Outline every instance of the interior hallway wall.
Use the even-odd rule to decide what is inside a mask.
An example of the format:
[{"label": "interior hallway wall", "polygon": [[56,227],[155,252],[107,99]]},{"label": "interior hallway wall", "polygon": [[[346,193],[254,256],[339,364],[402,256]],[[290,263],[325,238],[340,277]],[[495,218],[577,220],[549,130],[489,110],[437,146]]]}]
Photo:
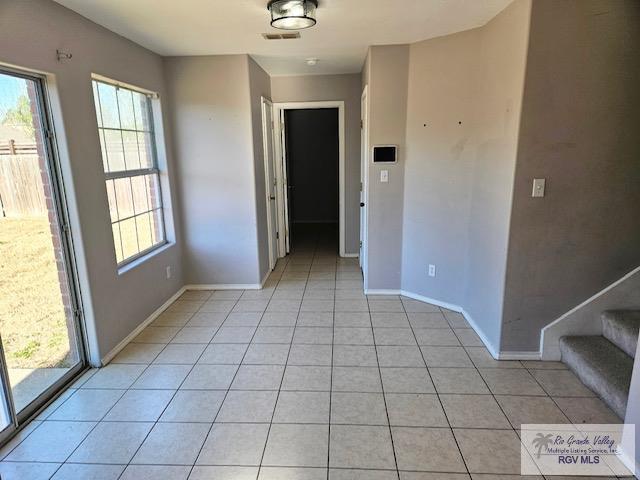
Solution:
[{"label": "interior hallway wall", "polygon": [[496,351],[504,350],[500,345],[500,341],[510,223],[519,131],[521,118],[532,0],[516,0],[482,28],[479,46],[481,63],[476,106],[472,175],[473,180],[470,195],[468,235],[464,295],[462,303],[466,313],[483,332],[486,339]]},{"label": "interior hallway wall", "polygon": [[[403,237],[402,288],[407,291],[452,304],[462,305],[468,243],[469,207],[473,183],[473,166],[476,143],[475,132],[477,126],[475,117],[481,67],[479,45],[482,37],[479,28],[410,45],[407,120]],[[436,277],[428,277],[428,264],[436,265]]]},{"label": "interior hallway wall", "polygon": [[[495,350],[500,344],[500,328],[511,199],[524,77],[531,0],[517,0],[483,27],[410,45],[409,87],[407,121],[407,157],[405,171],[402,288],[407,291],[463,308]],[[428,264],[436,264],[436,277],[428,277]]]},{"label": "interior hallway wall", "polygon": [[[91,359],[95,365],[183,285],[180,231],[174,231],[172,214],[167,214],[167,232],[172,245],[123,273],[118,274],[91,81],[93,73],[159,93],[166,119],[167,101],[161,57],[49,0],[1,0],[0,5],[0,63],[37,71],[46,74],[55,120],[54,124],[71,215],[71,226],[82,289],[84,313],[88,330]],[[156,124],[157,133],[162,133],[161,144],[167,145],[167,158],[160,158],[166,210],[178,215],[176,190],[173,179],[174,168],[170,126],[163,127]],[[56,61],[56,48],[74,55],[70,60]],[[166,266],[172,267],[172,279],[166,279]]]},{"label": "interior hallway wall", "polygon": [[[369,123],[369,147],[372,148],[376,145],[398,145],[398,159],[396,164],[373,164],[370,157],[368,164],[368,197],[368,243],[367,247],[368,265],[368,277],[365,281],[366,288],[373,290],[399,290],[401,286],[401,272],[403,241],[403,204],[406,127],[409,56],[409,45],[371,46],[364,74],[368,85]],[[388,182],[384,183],[380,182],[380,173],[383,169],[388,171]]]},{"label": "interior hallway wall", "polygon": [[[638,217],[640,202],[640,145],[637,128],[640,123],[640,2],[629,0],[611,1],[593,0],[536,0],[533,4],[522,117],[514,191],[503,321],[502,350],[537,351],[540,330],[558,317],[640,265],[640,224]],[[547,178],[546,197],[531,198],[532,178]]]},{"label": "interior hallway wall", "polygon": [[[170,101],[178,165],[178,178],[183,218],[185,283],[190,284],[259,284],[262,278],[259,250],[261,246],[258,240],[259,224],[267,213],[257,214],[260,183],[256,176],[261,139],[254,142],[253,133],[257,128],[256,98],[251,92],[265,91],[265,82],[256,71],[251,82],[248,55],[226,55],[228,56],[172,57],[165,58],[165,72]],[[267,244],[265,236],[261,242]]]},{"label": "interior hallway wall", "polygon": [[251,118],[252,138],[255,178],[256,222],[259,269],[259,278],[261,283],[266,278],[269,272],[269,247],[267,213],[267,202],[265,177],[263,131],[262,116],[262,97],[271,100],[271,85],[269,76],[252,58],[248,57],[249,75],[249,88],[251,111]]},{"label": "interior hallway wall", "polygon": [[360,166],[360,100],[362,92],[360,74],[346,74],[340,75],[277,76],[271,78],[272,101],[278,102],[345,101],[345,250],[347,254],[357,254],[359,250],[359,234],[360,222],[359,218]]}]

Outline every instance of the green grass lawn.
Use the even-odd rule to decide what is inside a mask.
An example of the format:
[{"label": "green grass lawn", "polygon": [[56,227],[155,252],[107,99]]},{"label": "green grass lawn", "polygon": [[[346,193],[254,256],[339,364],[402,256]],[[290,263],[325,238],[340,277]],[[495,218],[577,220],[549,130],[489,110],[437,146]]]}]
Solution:
[{"label": "green grass lawn", "polygon": [[9,368],[32,368],[67,367],[74,363],[73,355],[70,351],[66,320],[62,302],[48,218],[1,218],[0,226],[0,332]]}]

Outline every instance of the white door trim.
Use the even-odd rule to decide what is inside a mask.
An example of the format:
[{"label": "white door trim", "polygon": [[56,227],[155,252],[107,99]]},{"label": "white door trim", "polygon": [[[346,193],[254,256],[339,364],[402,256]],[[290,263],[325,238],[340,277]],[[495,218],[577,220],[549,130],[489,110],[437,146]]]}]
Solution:
[{"label": "white door trim", "polygon": [[368,219],[369,197],[369,170],[368,165],[369,143],[369,120],[368,85],[365,85],[361,97],[361,187],[362,191],[361,196],[361,201],[366,205],[363,207],[359,207],[364,209],[359,218],[361,222],[360,229],[360,233],[362,245],[359,251],[361,253],[360,264],[363,275],[365,291],[368,287]]},{"label": "white door trim", "polygon": [[[276,159],[274,146],[275,140],[273,126],[275,123],[273,119],[273,103],[262,95],[261,100],[261,105],[263,137],[263,155],[265,179],[266,204],[267,210],[268,243],[269,251],[269,265],[270,271],[274,269],[277,259],[280,254],[279,246],[276,241],[274,256],[274,232],[278,230],[276,225],[272,225],[272,203],[271,198],[272,185],[270,185],[270,180],[271,176],[269,172],[272,167],[269,163],[269,153],[271,154],[274,165]],[[271,152],[269,152],[269,141],[268,143],[269,126],[271,126],[272,142],[271,147]],[[272,112],[271,118],[267,118],[266,106],[271,106]]]},{"label": "white door trim", "polygon": [[[296,102],[274,103],[274,118],[278,119],[282,118],[281,112],[285,110],[306,109],[338,108],[339,120],[339,194],[339,250],[340,256],[345,257],[345,183],[345,106],[344,101],[320,101],[316,102]],[[282,166],[286,156],[282,143],[282,126],[280,121],[277,121],[274,130],[276,150],[276,159],[282,160],[277,162],[281,167],[276,169],[279,185],[286,189],[283,180]],[[284,211],[284,205],[279,206],[278,216],[282,226],[286,223]],[[284,240],[281,235],[280,242],[281,248],[281,252],[284,251]],[[281,227],[280,231],[284,231]]]}]

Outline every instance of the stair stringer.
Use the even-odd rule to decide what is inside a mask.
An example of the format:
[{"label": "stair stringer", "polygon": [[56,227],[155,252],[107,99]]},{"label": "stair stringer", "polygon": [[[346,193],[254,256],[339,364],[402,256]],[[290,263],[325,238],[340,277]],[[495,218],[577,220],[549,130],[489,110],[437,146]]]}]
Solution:
[{"label": "stair stringer", "polygon": [[601,313],[606,310],[621,309],[640,309],[640,267],[638,267],[564,314],[542,329],[540,344],[541,360],[559,361],[561,357],[559,342],[560,337],[571,335],[602,335]]}]

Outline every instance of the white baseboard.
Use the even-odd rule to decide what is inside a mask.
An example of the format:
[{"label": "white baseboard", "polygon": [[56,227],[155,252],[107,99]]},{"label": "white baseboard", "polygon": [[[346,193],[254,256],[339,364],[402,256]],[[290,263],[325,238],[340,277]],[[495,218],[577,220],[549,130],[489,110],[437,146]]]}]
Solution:
[{"label": "white baseboard", "polygon": [[404,290],[369,289],[365,291],[366,294],[387,295],[401,295],[409,298],[427,303],[456,312],[458,312],[462,314],[473,329],[478,335],[493,357],[497,359],[499,358],[499,354],[493,346],[487,339],[482,331],[473,320],[469,314],[465,312],[463,308],[457,305],[446,302]]},{"label": "white baseboard", "polygon": [[357,258],[359,257],[359,253],[344,253],[342,256],[342,257],[347,258]]},{"label": "white baseboard", "polygon": [[365,295],[401,295],[401,290],[384,289],[367,289],[364,291]]},{"label": "white baseboard", "polygon": [[540,360],[541,358],[540,352],[532,351],[534,352],[509,351],[500,351],[498,355],[498,359],[503,360],[514,360],[533,361]]},{"label": "white baseboard", "polygon": [[505,360],[501,356],[501,352],[489,341],[484,332],[478,325],[475,321],[470,314],[463,309],[459,312],[462,314],[481,340],[490,353],[494,359],[499,360]]},{"label": "white baseboard", "polygon": [[119,343],[101,359],[101,366],[105,366],[125,347],[163,312],[186,291],[186,287],[182,287],[139,325],[126,337]]},{"label": "white baseboard", "polygon": [[256,283],[257,284],[194,284],[186,285],[185,288],[187,290],[257,290],[261,289],[264,283],[260,284]]},{"label": "white baseboard", "polygon": [[441,307],[456,312],[462,313],[464,314],[463,310],[460,306],[428,297],[404,290],[399,291],[403,296],[420,301]]},{"label": "white baseboard", "polygon": [[386,289],[367,289],[364,294],[371,295],[399,295],[427,303],[456,312],[461,313],[479,337],[492,356],[498,360],[540,360],[540,352],[500,351],[490,342],[482,330],[468,312],[458,305],[453,304],[404,290]]},{"label": "white baseboard", "polygon": [[258,290],[262,289],[272,271],[273,270],[268,270],[265,274],[260,283],[250,284],[191,284],[184,286],[185,290]]},{"label": "white baseboard", "polygon": [[267,272],[260,284],[196,284],[186,285],[182,287],[139,325],[125,338],[101,359],[101,366],[105,366],[127,345],[145,328],[150,324],[175,301],[187,290],[257,290],[262,289],[268,278],[271,272]]}]

